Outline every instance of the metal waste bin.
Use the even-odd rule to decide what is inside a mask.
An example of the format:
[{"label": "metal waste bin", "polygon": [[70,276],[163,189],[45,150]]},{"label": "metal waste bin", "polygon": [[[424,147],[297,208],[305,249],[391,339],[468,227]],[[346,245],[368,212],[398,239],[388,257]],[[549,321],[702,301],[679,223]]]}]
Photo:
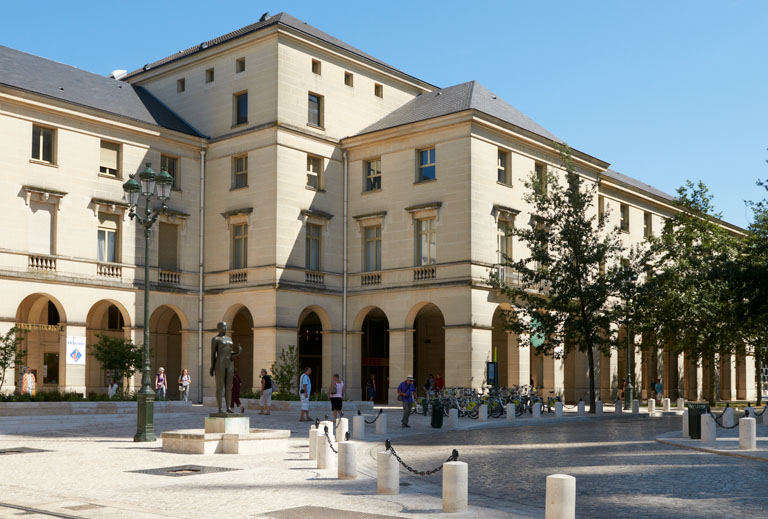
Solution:
[{"label": "metal waste bin", "polygon": [[689,430],[689,435],[691,439],[701,439],[701,415],[710,413],[710,408],[708,404],[687,403],[686,406],[688,410]]},{"label": "metal waste bin", "polygon": [[444,407],[442,403],[439,399],[432,400],[432,406],[431,427],[436,428],[441,428],[443,424],[444,412]]}]

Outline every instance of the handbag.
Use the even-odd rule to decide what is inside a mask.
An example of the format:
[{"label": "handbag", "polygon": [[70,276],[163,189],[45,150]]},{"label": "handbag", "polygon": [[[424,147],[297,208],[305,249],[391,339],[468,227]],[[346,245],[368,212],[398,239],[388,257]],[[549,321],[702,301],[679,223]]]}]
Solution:
[{"label": "handbag", "polygon": [[399,401],[403,401],[403,397],[402,395],[398,395],[397,400]]}]

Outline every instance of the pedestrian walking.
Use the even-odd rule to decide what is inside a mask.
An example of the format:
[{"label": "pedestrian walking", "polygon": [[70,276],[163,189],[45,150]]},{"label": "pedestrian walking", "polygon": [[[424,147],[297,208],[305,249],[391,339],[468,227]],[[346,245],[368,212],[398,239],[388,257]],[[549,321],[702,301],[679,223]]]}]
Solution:
[{"label": "pedestrian walking", "polygon": [[188,396],[191,378],[186,368],[181,371],[178,381],[180,396],[180,401],[188,401]]},{"label": "pedestrian walking", "polygon": [[339,374],[334,374],[329,393],[329,397],[334,418],[334,421],[341,417],[342,413],[342,405],[344,393],[344,382],[340,378]]},{"label": "pedestrian walking", "polygon": [[242,413],[244,413],[244,408],[241,403],[240,399],[241,385],[241,381],[236,368],[233,371],[232,385],[231,396],[231,403],[232,407],[239,407]]},{"label": "pedestrian walking", "polygon": [[435,387],[437,391],[441,391],[444,389],[445,385],[444,379],[442,377],[440,373],[437,373],[435,377]]},{"label": "pedestrian walking", "polygon": [[414,400],[413,396],[416,391],[413,376],[409,375],[404,382],[400,383],[397,389],[398,395],[398,400],[402,401],[403,413],[401,424],[403,428],[409,428],[408,423],[412,405]]},{"label": "pedestrian walking", "polygon": [[270,415],[271,397],[273,390],[272,380],[266,369],[261,369],[261,391],[260,398],[261,410],[258,414]]},{"label": "pedestrian walking", "polygon": [[156,375],[155,380],[155,389],[157,396],[158,400],[163,401],[166,399],[167,389],[167,380],[164,368],[160,367]]},{"label": "pedestrian walking", "polygon": [[368,398],[369,401],[374,402],[376,395],[376,383],[375,374],[371,374],[367,382],[366,387]]},{"label": "pedestrian walking", "polygon": [[301,408],[300,421],[311,421],[309,414],[309,399],[311,392],[311,383],[310,376],[313,370],[309,367],[305,367],[304,372],[301,376],[299,386],[299,394],[301,402]]},{"label": "pedestrian walking", "polygon": [[619,397],[622,401],[623,402],[625,397],[626,381],[625,377],[624,379],[623,377],[621,380],[621,386],[620,395]]},{"label": "pedestrian walking", "polygon": [[662,378],[657,378],[657,380],[655,386],[656,398],[659,404],[661,403],[663,392],[663,385],[661,379]]}]

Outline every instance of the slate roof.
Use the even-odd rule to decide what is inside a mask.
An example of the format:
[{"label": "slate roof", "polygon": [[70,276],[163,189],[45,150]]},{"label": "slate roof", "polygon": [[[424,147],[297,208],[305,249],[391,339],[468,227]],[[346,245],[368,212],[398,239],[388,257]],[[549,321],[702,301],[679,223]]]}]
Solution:
[{"label": "slate roof", "polygon": [[664,199],[670,201],[675,201],[676,197],[660,190],[650,185],[608,168],[603,174],[605,176],[616,180]]},{"label": "slate roof", "polygon": [[150,70],[197,53],[212,47],[258,31],[277,24],[285,26],[374,63],[379,66],[384,67],[409,77],[421,83],[429,84],[405,73],[386,63],[296,18],[285,12],[281,12],[275,15],[267,17],[264,21],[260,21],[207,41],[201,43],[146,65],[142,68],[129,73],[121,79],[127,79],[140,74],[146,70]]},{"label": "slate roof", "polygon": [[85,71],[77,68],[0,45],[0,84],[82,106],[188,134],[198,136],[203,136],[143,88]]},{"label": "slate roof", "polygon": [[556,142],[563,142],[531,119],[497,96],[483,85],[475,81],[468,82],[419,95],[399,108],[357,134],[360,135],[472,109],[479,111]]}]

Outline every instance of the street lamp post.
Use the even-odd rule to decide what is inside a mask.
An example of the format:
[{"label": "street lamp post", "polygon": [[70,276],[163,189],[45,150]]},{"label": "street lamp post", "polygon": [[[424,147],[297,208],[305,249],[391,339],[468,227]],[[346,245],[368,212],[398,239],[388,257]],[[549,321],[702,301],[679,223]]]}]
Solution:
[{"label": "street lamp post", "polygon": [[[149,317],[149,293],[150,289],[149,272],[149,241],[151,233],[151,228],[157,219],[158,215],[166,211],[167,207],[166,203],[169,198],[173,179],[164,169],[157,174],[150,168],[151,164],[147,163],[146,168],[140,172],[138,183],[132,176],[123,186],[126,199],[130,207],[129,217],[136,220],[143,227],[145,242],[144,275],[144,335],[142,381],[141,389],[138,394],[137,413],[137,431],[134,437],[135,442],[155,441],[156,437],[154,433],[154,398],[155,394],[151,387],[150,362]],[[135,211],[141,195],[144,200],[145,204],[143,217]],[[162,207],[153,210],[150,206],[151,201],[156,195]]]}]

